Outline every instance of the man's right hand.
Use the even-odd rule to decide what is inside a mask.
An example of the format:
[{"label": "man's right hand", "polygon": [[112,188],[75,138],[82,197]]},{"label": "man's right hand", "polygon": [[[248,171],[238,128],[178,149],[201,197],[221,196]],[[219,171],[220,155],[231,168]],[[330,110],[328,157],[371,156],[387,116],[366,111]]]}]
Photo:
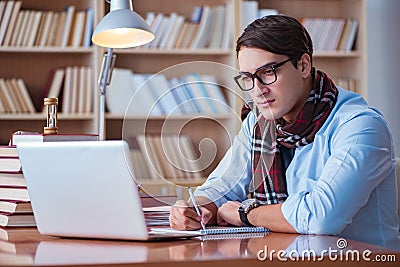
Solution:
[{"label": "man's right hand", "polygon": [[178,200],[171,208],[169,219],[170,221],[170,227],[177,230],[196,230],[201,228],[200,220],[202,220],[205,225],[214,217],[212,211],[203,206],[199,206],[202,216],[197,215],[195,209],[189,205],[189,203],[183,200]]}]

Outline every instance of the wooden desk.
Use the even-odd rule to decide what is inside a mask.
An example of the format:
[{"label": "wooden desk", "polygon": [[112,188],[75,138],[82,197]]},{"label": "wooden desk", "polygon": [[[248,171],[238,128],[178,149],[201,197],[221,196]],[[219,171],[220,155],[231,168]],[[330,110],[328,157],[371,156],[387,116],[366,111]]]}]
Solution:
[{"label": "wooden desk", "polygon": [[[210,241],[190,240],[181,240],[158,242],[113,241],[73,239],[50,237],[43,237],[33,234],[32,230],[21,230],[27,232],[13,241],[0,241],[0,266],[16,265],[33,266],[149,266],[188,266],[193,267],[204,266],[208,267],[217,266],[241,267],[274,266],[307,266],[318,264],[318,266],[345,265],[368,264],[368,266],[400,266],[400,254],[384,248],[359,242],[347,240],[347,248],[339,251],[337,243],[338,238],[330,236],[312,236],[288,234],[271,233],[259,238],[215,240]],[[360,257],[359,261],[353,260],[350,253],[346,260],[346,251],[351,252],[357,250]],[[368,250],[373,253],[367,257],[372,260],[368,263],[362,258],[363,252]],[[375,262],[376,256],[390,258],[393,262]],[[266,255],[273,255],[272,261],[269,257],[264,261],[258,260],[257,253],[260,258]],[[329,249],[337,251],[330,254],[336,256],[336,260],[328,256]],[[284,260],[277,258],[285,251],[287,256]],[[287,257],[294,257],[298,256],[300,260],[294,261]],[[315,253],[314,258],[306,258],[311,253]],[[343,257],[340,261],[340,251]],[[264,250],[264,254],[259,252]],[[321,253],[325,256],[321,258]]]}]

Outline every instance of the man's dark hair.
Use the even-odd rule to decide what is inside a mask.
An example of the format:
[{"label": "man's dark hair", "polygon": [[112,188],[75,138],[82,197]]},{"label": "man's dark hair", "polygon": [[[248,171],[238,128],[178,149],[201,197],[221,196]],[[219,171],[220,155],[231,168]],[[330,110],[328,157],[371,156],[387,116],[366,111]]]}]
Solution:
[{"label": "man's dark hair", "polygon": [[242,34],[237,41],[236,50],[237,54],[242,47],[250,47],[262,49],[275,54],[285,55],[292,59],[292,63],[297,69],[297,62],[304,53],[308,54],[312,61],[313,47],[310,35],[300,22],[294,18],[282,15],[271,15],[257,19],[247,26]]}]

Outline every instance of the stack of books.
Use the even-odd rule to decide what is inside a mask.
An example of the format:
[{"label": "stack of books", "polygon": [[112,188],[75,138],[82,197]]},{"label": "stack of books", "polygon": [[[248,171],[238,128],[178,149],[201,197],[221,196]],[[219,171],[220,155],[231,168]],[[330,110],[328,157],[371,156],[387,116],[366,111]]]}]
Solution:
[{"label": "stack of books", "polygon": [[18,153],[16,146],[1,146],[0,149],[0,227],[27,227],[36,226],[36,224],[33,213],[26,184],[21,168],[21,164],[19,160]]},{"label": "stack of books", "polygon": [[146,222],[147,226],[169,226],[169,217],[171,206],[177,201],[177,197],[173,195],[152,195],[141,193],[140,196]]},{"label": "stack of books", "polygon": [[98,134],[57,134],[45,135],[38,133],[18,131],[11,135],[10,145],[6,146],[0,146],[0,227],[36,227],[36,223],[32,209],[28,192],[27,186],[25,181],[18,154],[17,145],[21,143],[28,142],[81,141],[94,141],[98,140]]}]

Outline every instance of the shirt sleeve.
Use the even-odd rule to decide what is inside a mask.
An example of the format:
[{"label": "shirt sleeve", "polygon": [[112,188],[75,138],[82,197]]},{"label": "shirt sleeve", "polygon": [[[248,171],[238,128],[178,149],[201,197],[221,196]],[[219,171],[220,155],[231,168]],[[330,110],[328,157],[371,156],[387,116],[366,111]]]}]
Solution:
[{"label": "shirt sleeve", "polygon": [[251,129],[253,128],[255,121],[255,117],[250,113],[248,117],[242,123],[240,131],[235,137],[232,145],[227,152],[214,171],[209,176],[205,183],[197,188],[194,193],[197,196],[205,197],[211,200],[219,207],[227,201],[241,201],[247,198],[248,188],[252,177],[251,164],[251,148],[250,144],[251,138]]},{"label": "shirt sleeve", "polygon": [[[357,115],[337,128],[331,136],[324,136],[331,139],[329,143],[331,152],[320,175],[311,189],[291,193],[282,206],[282,211],[286,219],[299,233],[310,234],[338,234],[350,223],[355,215],[367,202],[371,193],[390,173],[392,161],[392,142],[390,133],[385,122],[377,115],[373,116]],[[312,166],[312,162],[304,163]],[[298,179],[307,179],[307,177],[302,177]]]}]

